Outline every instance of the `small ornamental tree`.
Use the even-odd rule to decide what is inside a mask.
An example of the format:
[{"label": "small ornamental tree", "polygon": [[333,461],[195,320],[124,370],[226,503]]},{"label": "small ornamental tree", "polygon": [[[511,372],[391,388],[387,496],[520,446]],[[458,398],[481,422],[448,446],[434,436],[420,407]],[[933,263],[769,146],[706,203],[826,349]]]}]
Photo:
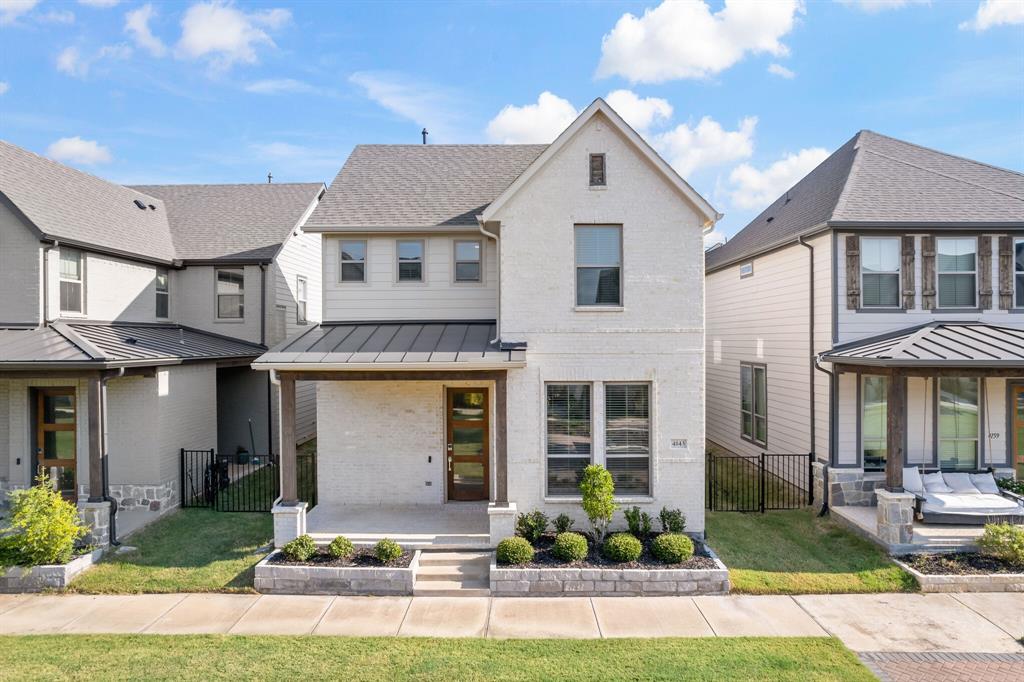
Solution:
[{"label": "small ornamental tree", "polygon": [[599,465],[588,465],[584,471],[579,486],[581,492],[583,509],[591,525],[595,543],[600,545],[607,532],[614,513],[619,507],[613,502],[614,490],[614,484],[611,474],[603,467]]},{"label": "small ornamental tree", "polygon": [[55,490],[44,468],[36,478],[36,485],[28,489],[15,491],[10,494],[11,500],[10,526],[0,531],[0,565],[7,564],[30,566],[67,563],[72,558],[75,542],[88,534],[88,528],[81,522],[75,505],[63,499],[60,493]]}]

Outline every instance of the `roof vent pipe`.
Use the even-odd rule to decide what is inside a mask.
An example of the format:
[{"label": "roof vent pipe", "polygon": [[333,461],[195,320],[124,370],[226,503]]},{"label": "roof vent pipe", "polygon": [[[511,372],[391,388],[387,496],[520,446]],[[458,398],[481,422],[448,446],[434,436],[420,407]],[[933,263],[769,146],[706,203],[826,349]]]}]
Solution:
[{"label": "roof vent pipe", "polygon": [[426,128],[423,128],[422,133],[421,131],[422,139],[422,144],[425,145],[427,144],[427,137],[429,133],[428,132]]}]

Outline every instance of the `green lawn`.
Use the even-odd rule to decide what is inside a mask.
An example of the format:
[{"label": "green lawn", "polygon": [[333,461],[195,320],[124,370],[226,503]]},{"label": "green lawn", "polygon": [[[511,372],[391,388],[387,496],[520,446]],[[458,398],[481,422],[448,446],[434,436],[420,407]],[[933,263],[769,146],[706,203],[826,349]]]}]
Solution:
[{"label": "green lawn", "polygon": [[839,641],[826,638],[730,638],[617,640],[516,640],[203,636],[33,636],[0,638],[0,669],[8,679],[98,680],[143,677],[150,679],[240,679],[454,680],[661,680],[867,681],[875,679]]},{"label": "green lawn", "polygon": [[887,558],[880,548],[842,528],[830,519],[817,517],[813,509],[786,511],[774,511],[766,513],[708,512],[706,520],[708,542],[729,568],[733,592],[752,594],[852,593],[913,591],[917,589],[915,581]]},{"label": "green lawn", "polygon": [[257,551],[272,539],[272,519],[270,513],[227,513],[204,509],[182,509],[154,523],[128,539],[126,543],[139,549],[134,553],[112,556],[74,580],[68,590],[89,593],[223,592],[253,592],[253,566],[267,553]]}]

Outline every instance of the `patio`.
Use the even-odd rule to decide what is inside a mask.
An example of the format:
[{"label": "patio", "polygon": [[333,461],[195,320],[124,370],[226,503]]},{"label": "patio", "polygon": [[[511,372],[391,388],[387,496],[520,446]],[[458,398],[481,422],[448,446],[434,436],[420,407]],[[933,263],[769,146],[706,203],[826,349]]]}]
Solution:
[{"label": "patio", "polygon": [[379,505],[346,505],[321,502],[307,514],[307,532],[319,543],[328,543],[339,535],[344,535],[357,545],[373,544],[386,536],[408,549],[478,549],[490,547],[488,503],[467,502],[438,505],[383,506]]},{"label": "patio", "polygon": [[970,525],[927,524],[915,520],[913,524],[913,536],[910,544],[889,546],[880,539],[877,532],[877,506],[839,506],[830,508],[831,514],[839,521],[856,532],[885,547],[891,552],[919,552],[972,551],[976,549],[976,541],[984,532],[984,526]]}]

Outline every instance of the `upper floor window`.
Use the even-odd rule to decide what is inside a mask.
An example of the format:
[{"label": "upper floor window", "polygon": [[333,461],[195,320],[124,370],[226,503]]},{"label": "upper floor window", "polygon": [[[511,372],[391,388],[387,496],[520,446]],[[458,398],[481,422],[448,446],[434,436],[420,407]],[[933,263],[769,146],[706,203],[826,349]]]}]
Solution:
[{"label": "upper floor window", "polygon": [[366,282],[366,261],[367,241],[352,241],[342,240],[340,244],[340,282]]},{"label": "upper floor window", "polygon": [[861,238],[861,249],[862,307],[886,307],[895,308],[900,306],[900,240],[896,238]]},{"label": "upper floor window", "polygon": [[581,306],[622,306],[621,226],[576,226],[575,231],[576,305]]},{"label": "upper floor window", "polygon": [[169,318],[169,272],[167,268],[157,268],[155,279],[155,293],[156,297],[155,304],[155,313],[157,318]]},{"label": "upper floor window", "polygon": [[296,320],[298,324],[306,324],[307,320],[307,279],[298,275],[296,282]]},{"label": "upper floor window", "polygon": [[423,282],[424,241],[420,240],[399,240],[397,244],[397,258],[398,282]]},{"label": "upper floor window", "polygon": [[455,282],[481,282],[481,262],[482,244],[479,240],[467,241],[456,240],[454,244],[455,272]]},{"label": "upper floor window", "polygon": [[546,489],[548,495],[579,495],[578,485],[584,469],[591,463],[592,449],[591,386],[587,383],[572,384],[546,384],[546,436],[547,482]]},{"label": "upper floor window", "polygon": [[82,251],[61,247],[60,252],[60,269],[59,273],[60,281],[59,287],[60,291],[60,312],[84,313],[84,255]]},{"label": "upper floor window", "polygon": [[742,438],[763,447],[767,447],[767,406],[766,383],[766,366],[742,363],[740,367],[741,375],[741,434]]},{"label": "upper floor window", "polygon": [[1014,279],[1015,301],[1015,307],[1024,308],[1024,239],[1016,239],[1014,245]]},{"label": "upper floor window", "polygon": [[216,285],[217,319],[242,319],[244,315],[244,269],[216,269]]},{"label": "upper floor window", "polygon": [[938,308],[972,308],[976,306],[977,286],[977,241],[973,238],[940,238],[936,240],[938,289]]},{"label": "upper floor window", "polygon": [[610,383],[605,385],[605,441],[606,467],[612,476],[617,494],[628,495],[650,495],[650,425],[649,384],[624,384]]},{"label": "upper floor window", "polygon": [[605,154],[601,153],[589,154],[589,185],[592,187],[606,186],[606,159]]}]

